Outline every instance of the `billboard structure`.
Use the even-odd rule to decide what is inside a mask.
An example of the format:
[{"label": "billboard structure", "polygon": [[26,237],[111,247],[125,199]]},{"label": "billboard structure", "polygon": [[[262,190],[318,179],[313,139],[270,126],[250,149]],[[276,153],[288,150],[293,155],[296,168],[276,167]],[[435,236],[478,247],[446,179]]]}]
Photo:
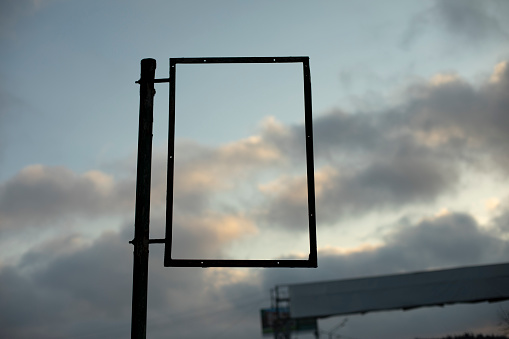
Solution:
[{"label": "billboard structure", "polygon": [[[134,237],[130,242],[133,246],[133,284],[131,334],[132,339],[146,339],[149,244],[165,244],[165,266],[195,267],[317,267],[316,226],[314,183],[312,116],[310,71],[308,57],[228,57],[226,58],[170,58],[170,78],[155,79],[156,60],[149,58],[141,60],[141,67],[140,78],[136,83],[140,85],[140,94],[136,194]],[[309,257],[304,260],[201,260],[197,259],[189,260],[172,258],[172,231],[174,166],[175,106],[176,64],[199,64],[244,63],[301,63],[303,71],[303,82],[305,121],[305,141],[306,159],[308,218],[309,224]],[[165,239],[150,239],[150,210],[153,126],[154,116],[153,108],[156,83],[170,83],[169,129],[166,233]]]},{"label": "billboard structure", "polygon": [[296,319],[290,318],[289,309],[287,308],[267,308],[265,309],[261,309],[260,313],[261,317],[262,333],[263,336],[274,336],[274,334],[279,332],[288,333],[318,332],[317,318],[312,317],[310,318],[302,318]]},{"label": "billboard structure", "polygon": [[[317,267],[315,195],[314,178],[313,147],[311,88],[309,57],[298,56],[300,57],[221,57],[187,58],[170,58],[170,75],[169,80],[170,86],[168,151],[167,182],[166,228],[164,263],[165,267]],[[283,63],[302,64],[304,108],[304,122],[305,128],[302,134],[302,141],[305,145],[305,160],[303,166],[305,170],[307,194],[307,212],[304,216],[308,228],[309,238],[309,253],[306,258],[284,259],[234,259],[198,258],[175,258],[180,254],[175,254],[175,249],[178,244],[178,240],[174,244],[175,231],[174,227],[175,221],[175,200],[174,193],[175,183],[179,183],[178,173],[175,169],[175,131],[176,127],[175,118],[178,106],[176,106],[177,70],[178,65],[241,64],[285,64]]]},{"label": "billboard structure", "polygon": [[291,318],[313,317],[324,317],[351,314],[362,314],[375,311],[402,309],[406,310],[426,306],[442,306],[446,304],[483,302],[495,302],[509,299],[509,264],[497,264],[491,265],[459,268],[415,273],[323,282],[288,285],[290,301],[290,312]]}]

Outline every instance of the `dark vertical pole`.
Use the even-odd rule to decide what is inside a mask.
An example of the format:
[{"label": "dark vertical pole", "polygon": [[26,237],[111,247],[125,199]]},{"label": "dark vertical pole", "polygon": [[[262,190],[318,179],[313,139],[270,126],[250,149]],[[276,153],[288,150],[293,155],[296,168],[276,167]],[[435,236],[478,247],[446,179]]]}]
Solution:
[{"label": "dark vertical pole", "polygon": [[132,310],[131,335],[131,339],[146,339],[147,307],[148,273],[149,243],[150,192],[151,180],[152,133],[153,121],[153,98],[155,93],[154,86],[156,63],[155,59],[143,59],[141,62],[141,76],[138,82],[140,86],[139,129],[138,144],[137,173],[136,196],[135,223],[135,235],[132,242],[134,246],[133,279]]}]

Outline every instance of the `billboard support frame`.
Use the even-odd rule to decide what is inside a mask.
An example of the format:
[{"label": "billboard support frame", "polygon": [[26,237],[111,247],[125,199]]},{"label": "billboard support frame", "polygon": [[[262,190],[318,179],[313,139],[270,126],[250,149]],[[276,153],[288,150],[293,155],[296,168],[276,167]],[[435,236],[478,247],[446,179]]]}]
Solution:
[{"label": "billboard support frame", "polygon": [[[164,258],[164,267],[170,267],[281,267],[294,268],[298,267],[309,268],[317,268],[317,260],[316,220],[315,203],[314,167],[313,144],[311,86],[309,56],[289,56],[287,57],[212,57],[190,58],[169,58],[169,64],[169,94],[170,98],[169,109],[169,122],[167,179],[166,227]],[[176,72],[177,64],[254,64],[284,63],[302,63],[303,69],[303,82],[305,125],[307,189],[309,244],[309,255],[307,259],[279,259],[271,260],[233,259],[172,259],[173,215],[174,162],[175,140],[175,110]]]},{"label": "billboard support frame", "polygon": [[[170,65],[170,78],[155,79],[156,60],[151,58],[141,59],[140,79],[134,82],[140,85],[139,121],[135,210],[134,237],[129,243],[133,245],[133,277],[132,300],[131,339],[146,339],[147,319],[148,273],[149,245],[154,243],[171,244],[171,233],[163,239],[150,239],[150,202],[153,128],[153,107],[155,92],[154,83],[170,83],[170,99],[175,95],[175,74]],[[314,183],[313,148],[311,104],[311,91],[309,65],[309,57],[236,57],[232,58],[176,58],[182,63],[194,63],[198,61],[212,63],[265,63],[302,62],[304,75],[305,113],[306,147],[308,184],[308,205],[310,216],[310,254],[308,260],[195,260],[191,262],[184,260],[173,260],[165,254],[165,266],[196,267],[317,267]],[[174,142],[174,100],[173,103],[173,118],[170,118],[170,129],[172,146]],[[171,173],[173,173],[173,156],[171,162]],[[168,257],[172,265],[166,265]],[[173,201],[173,189],[170,196]],[[170,113],[172,108],[170,100]]]}]

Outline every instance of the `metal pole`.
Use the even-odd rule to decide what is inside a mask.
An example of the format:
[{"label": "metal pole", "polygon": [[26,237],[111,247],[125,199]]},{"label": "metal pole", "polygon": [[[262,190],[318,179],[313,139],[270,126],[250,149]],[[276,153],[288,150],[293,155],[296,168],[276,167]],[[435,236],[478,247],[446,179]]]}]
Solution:
[{"label": "metal pole", "polygon": [[281,320],[279,312],[279,290],[278,286],[275,286],[274,293],[275,301],[275,305],[276,319],[274,329],[274,337],[275,339],[279,339],[280,338],[279,333],[280,335],[281,324]]},{"label": "metal pole", "polygon": [[140,87],[139,128],[138,145],[137,172],[136,197],[135,222],[135,234],[134,238],[131,242],[134,246],[133,277],[132,311],[131,332],[131,339],[146,339],[147,305],[148,275],[149,239],[150,197],[151,173],[152,141],[153,111],[153,98],[155,94],[154,85],[156,62],[154,59],[143,59],[141,62],[141,76],[139,81]]}]

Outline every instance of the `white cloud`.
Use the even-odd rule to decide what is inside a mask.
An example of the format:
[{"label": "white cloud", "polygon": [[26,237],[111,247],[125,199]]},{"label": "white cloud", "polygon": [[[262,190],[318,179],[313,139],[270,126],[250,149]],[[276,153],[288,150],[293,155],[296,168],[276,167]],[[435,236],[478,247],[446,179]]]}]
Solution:
[{"label": "white cloud", "polygon": [[245,216],[237,214],[221,214],[204,211],[200,214],[194,215],[188,215],[174,218],[173,225],[173,244],[172,251],[174,258],[185,259],[225,259],[225,252],[230,244],[237,240],[255,235],[258,231],[257,227],[250,219]]},{"label": "white cloud", "polygon": [[498,83],[504,81],[507,77],[508,69],[507,71],[508,65],[508,61],[504,61],[499,63],[494,67],[494,70],[490,78],[490,82],[494,83]]},{"label": "white cloud", "polygon": [[435,86],[441,86],[449,83],[453,83],[458,81],[461,79],[455,74],[448,73],[440,74],[440,73],[435,75],[431,78],[430,83]]}]

